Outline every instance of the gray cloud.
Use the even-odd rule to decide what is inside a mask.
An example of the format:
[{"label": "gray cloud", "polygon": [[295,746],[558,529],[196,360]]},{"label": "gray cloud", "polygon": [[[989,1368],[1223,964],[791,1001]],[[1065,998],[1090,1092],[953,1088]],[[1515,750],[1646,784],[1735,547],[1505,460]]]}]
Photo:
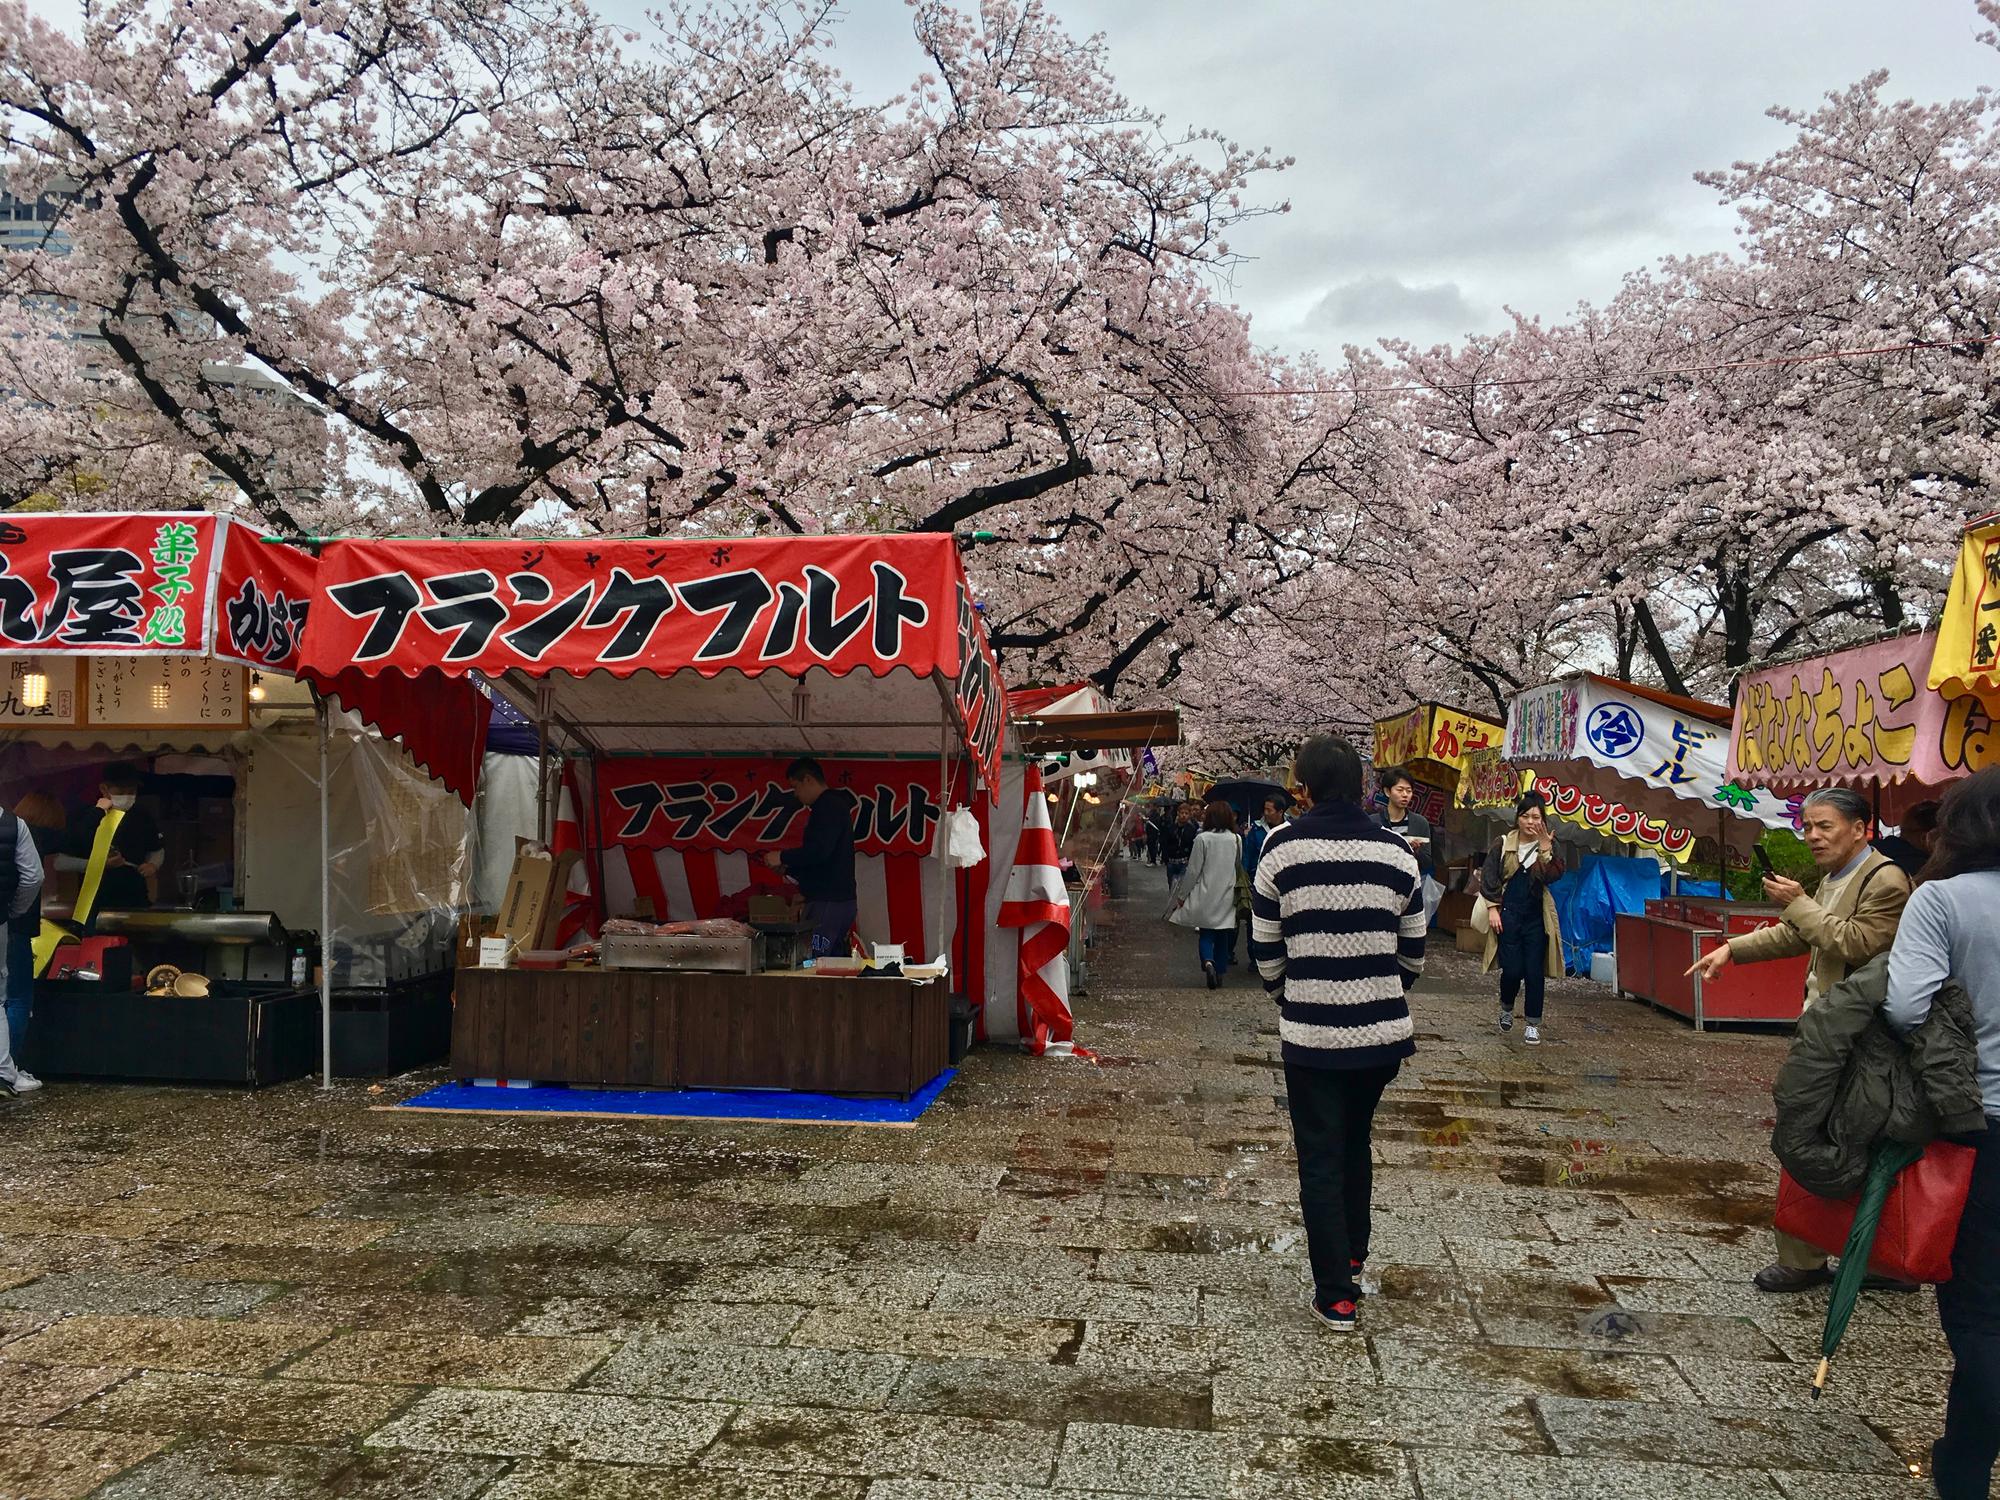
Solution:
[{"label": "gray cloud", "polygon": [[1471,304],[1456,283],[1412,285],[1388,275],[1375,275],[1334,286],[1318,299],[1303,321],[1304,329],[1352,341],[1356,330],[1456,338],[1485,324],[1487,313]]},{"label": "gray cloud", "polygon": [[[2000,60],[1973,40],[1982,25],[1970,0],[1675,0],[1665,5],[1604,4],[1602,0],[1240,0],[1048,0],[1073,36],[1103,32],[1120,89],[1176,131],[1194,124],[1298,159],[1296,168],[1265,182],[1263,197],[1291,200],[1293,212],[1242,227],[1231,245],[1250,259],[1234,276],[1228,295],[1252,314],[1257,338],[1280,349],[1335,352],[1339,343],[1391,334],[1455,338],[1466,313],[1485,331],[1501,327],[1507,308],[1550,318],[1614,294],[1623,275],[1666,256],[1728,249],[1735,220],[1691,174],[1770,154],[1789,133],[1763,113],[1773,104],[1807,107],[1879,66],[1891,70],[1891,93],[1931,99],[1965,95],[2000,76]],[[924,68],[903,0],[847,0],[833,57],[865,102],[901,93]],[[1406,304],[1413,320],[1429,310],[1443,326],[1383,326],[1393,308],[1377,299],[1342,313],[1349,289],[1397,285],[1419,293]],[[645,0],[594,0],[608,14],[644,29]],[[1455,287],[1460,309],[1421,294]]]}]

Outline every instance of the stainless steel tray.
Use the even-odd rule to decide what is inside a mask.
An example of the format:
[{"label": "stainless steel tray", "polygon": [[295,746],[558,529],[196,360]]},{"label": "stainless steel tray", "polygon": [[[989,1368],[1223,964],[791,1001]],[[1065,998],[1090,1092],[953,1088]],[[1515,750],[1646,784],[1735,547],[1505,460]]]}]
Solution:
[{"label": "stainless steel tray", "polygon": [[645,969],[743,973],[755,973],[760,966],[762,935],[727,937],[611,933],[602,938],[600,962],[604,969]]}]

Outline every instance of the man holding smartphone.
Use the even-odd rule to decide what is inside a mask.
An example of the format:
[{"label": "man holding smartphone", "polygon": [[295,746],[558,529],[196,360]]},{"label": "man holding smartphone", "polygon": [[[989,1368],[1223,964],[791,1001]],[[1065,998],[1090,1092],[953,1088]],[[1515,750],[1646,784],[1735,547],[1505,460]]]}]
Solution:
[{"label": "man holding smartphone", "polygon": [[[1803,1005],[1808,1007],[1865,962],[1891,948],[1911,889],[1910,879],[1895,863],[1869,847],[1871,812],[1868,800],[1849,788],[1825,788],[1807,795],[1801,809],[1801,834],[1822,877],[1810,896],[1798,882],[1773,873],[1761,848],[1756,849],[1766,898],[1783,908],[1780,921],[1721,944],[1686,971],[1712,981],[1729,965],[1810,954]],[[1755,1285],[1767,1292],[1800,1292],[1832,1280],[1825,1255],[1802,1241],[1777,1232],[1778,1261],[1756,1274]],[[1915,1290],[1905,1284],[1870,1278],[1867,1284],[1878,1289]]]},{"label": "man holding smartphone", "polygon": [[1432,830],[1426,818],[1410,810],[1415,794],[1415,784],[1409,773],[1398,766],[1379,771],[1377,781],[1386,806],[1374,815],[1377,826],[1401,836],[1418,860],[1420,882],[1432,875]]}]

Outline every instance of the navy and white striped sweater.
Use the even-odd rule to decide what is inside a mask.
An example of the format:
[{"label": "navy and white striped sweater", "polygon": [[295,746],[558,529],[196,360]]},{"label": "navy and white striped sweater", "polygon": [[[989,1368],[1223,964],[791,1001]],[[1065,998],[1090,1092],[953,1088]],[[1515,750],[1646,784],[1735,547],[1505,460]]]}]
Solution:
[{"label": "navy and white striped sweater", "polygon": [[1316,806],[1267,838],[1254,880],[1250,954],[1281,1011],[1280,1034],[1285,1063],[1322,1068],[1380,1067],[1415,1053],[1414,1030],[1405,994],[1422,972],[1426,923],[1417,859],[1400,836],[1377,827],[1359,807],[1333,804]]}]

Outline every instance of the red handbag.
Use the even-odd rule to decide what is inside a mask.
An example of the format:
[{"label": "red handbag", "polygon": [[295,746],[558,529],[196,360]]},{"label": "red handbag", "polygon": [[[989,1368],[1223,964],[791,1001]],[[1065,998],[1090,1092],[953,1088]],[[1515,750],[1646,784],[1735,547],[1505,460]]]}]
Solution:
[{"label": "red handbag", "polygon": [[[1898,1175],[1885,1202],[1868,1267],[1873,1274],[1911,1282],[1940,1283],[1950,1280],[1952,1251],[1970,1187],[1976,1148],[1936,1140],[1926,1147],[1922,1157]],[[1785,1173],[1781,1173],[1775,1221],[1777,1228],[1835,1257],[1845,1248],[1860,1194],[1837,1201],[1809,1193]]]}]

